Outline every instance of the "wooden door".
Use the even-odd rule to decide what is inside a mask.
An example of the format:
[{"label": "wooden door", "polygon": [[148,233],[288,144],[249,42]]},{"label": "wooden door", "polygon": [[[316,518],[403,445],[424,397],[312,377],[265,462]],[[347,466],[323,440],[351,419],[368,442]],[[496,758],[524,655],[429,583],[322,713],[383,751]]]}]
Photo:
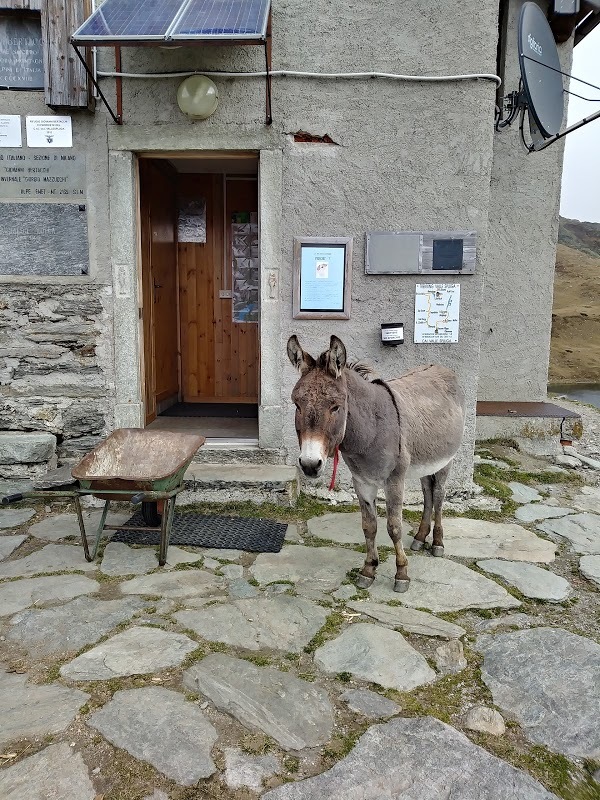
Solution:
[{"label": "wooden door", "polygon": [[175,176],[166,164],[140,159],[140,211],[142,278],[142,310],[144,347],[146,424],[156,417],[157,403],[178,395],[179,387],[177,253],[176,230],[176,189]]},{"label": "wooden door", "polygon": [[[229,179],[222,174],[188,174],[179,176],[179,202],[205,201],[206,240],[202,242],[178,242],[182,374],[182,393],[185,402],[258,403],[258,321],[234,321],[232,304],[233,256],[232,217],[256,219],[258,204],[257,182],[256,178]],[[255,262],[258,277],[258,252]]]}]

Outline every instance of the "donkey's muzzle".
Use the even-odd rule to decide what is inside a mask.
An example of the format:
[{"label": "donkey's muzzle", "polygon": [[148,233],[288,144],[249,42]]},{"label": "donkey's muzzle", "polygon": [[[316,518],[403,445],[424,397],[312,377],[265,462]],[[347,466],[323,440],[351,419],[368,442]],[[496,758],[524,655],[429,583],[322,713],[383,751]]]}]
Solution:
[{"label": "donkey's muzzle", "polygon": [[299,457],[299,464],[305,476],[315,478],[319,476],[323,467],[323,459],[307,458]]}]

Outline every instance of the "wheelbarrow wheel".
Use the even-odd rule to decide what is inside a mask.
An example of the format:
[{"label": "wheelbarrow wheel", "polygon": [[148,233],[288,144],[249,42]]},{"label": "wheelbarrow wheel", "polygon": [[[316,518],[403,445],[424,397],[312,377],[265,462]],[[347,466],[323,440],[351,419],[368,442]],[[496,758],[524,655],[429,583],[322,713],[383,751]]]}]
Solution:
[{"label": "wheelbarrow wheel", "polygon": [[148,501],[146,502],[142,502],[142,514],[145,524],[151,527],[159,527],[161,524],[162,516],[158,511],[158,507],[157,502]]}]

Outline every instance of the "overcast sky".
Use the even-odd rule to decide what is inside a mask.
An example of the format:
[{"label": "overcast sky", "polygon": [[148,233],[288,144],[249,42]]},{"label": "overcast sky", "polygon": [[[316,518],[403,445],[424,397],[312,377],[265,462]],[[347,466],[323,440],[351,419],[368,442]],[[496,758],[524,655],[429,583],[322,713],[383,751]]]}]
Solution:
[{"label": "overcast sky", "polygon": [[[566,136],[561,201],[561,216],[586,221],[600,222],[600,118]],[[574,49],[574,58],[571,72],[575,76],[600,86],[600,24]],[[600,102],[587,102],[569,95],[568,116],[568,124],[572,124],[600,109]],[[586,97],[594,97],[600,99],[600,92],[573,80],[570,89]]]}]

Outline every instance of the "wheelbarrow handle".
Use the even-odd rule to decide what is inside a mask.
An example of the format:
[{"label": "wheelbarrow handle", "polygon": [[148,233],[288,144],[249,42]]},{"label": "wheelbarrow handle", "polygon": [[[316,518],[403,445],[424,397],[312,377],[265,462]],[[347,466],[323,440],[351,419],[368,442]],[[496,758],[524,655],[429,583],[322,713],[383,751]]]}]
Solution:
[{"label": "wheelbarrow handle", "polygon": [[9,495],[2,497],[1,502],[2,505],[8,505],[14,502],[20,501],[24,499],[24,495],[21,493],[14,493],[16,494]]},{"label": "wheelbarrow handle", "polygon": [[145,492],[143,492],[132,496],[130,500],[130,501],[133,505],[137,505],[143,502],[145,496]]}]

